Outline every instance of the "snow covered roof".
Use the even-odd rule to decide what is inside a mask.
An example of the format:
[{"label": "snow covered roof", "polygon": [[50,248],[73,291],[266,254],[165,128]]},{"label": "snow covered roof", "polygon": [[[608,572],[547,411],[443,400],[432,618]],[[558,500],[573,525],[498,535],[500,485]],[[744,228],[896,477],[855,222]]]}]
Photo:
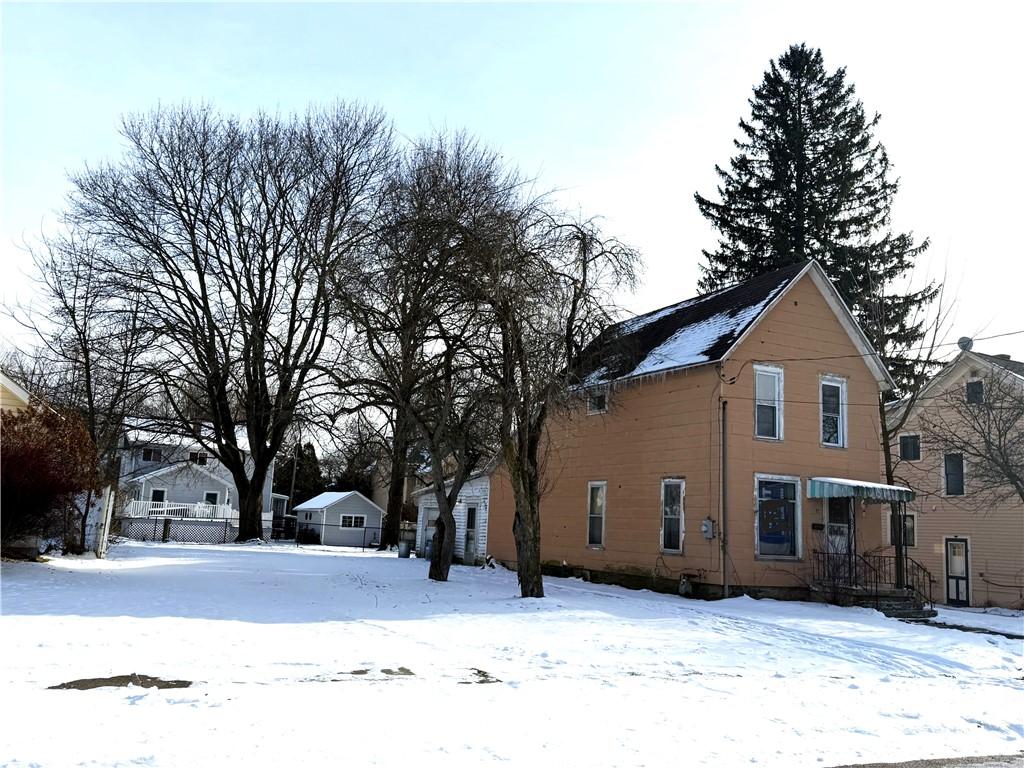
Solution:
[{"label": "snow covered roof", "polygon": [[591,346],[580,377],[588,386],[680,368],[716,362],[724,358],[740,338],[760,317],[772,302],[808,268],[810,262],[802,262],[760,276],[731,287],[683,301],[661,309],[623,321],[607,329]]},{"label": "snow covered roof", "polygon": [[355,494],[362,496],[357,490],[338,490],[338,492],[330,492],[314,497],[307,502],[303,502],[292,510],[297,511],[301,509],[309,510],[316,509],[325,509]]}]

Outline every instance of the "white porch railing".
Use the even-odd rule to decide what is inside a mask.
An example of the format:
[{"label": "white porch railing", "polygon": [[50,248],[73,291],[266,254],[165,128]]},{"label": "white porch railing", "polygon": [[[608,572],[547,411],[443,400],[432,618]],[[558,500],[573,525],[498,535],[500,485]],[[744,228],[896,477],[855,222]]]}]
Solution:
[{"label": "white porch railing", "polygon": [[174,502],[163,502],[132,500],[125,507],[122,513],[122,517],[165,517],[177,519],[192,519],[215,520],[238,519],[238,511],[225,504],[212,504],[201,502],[192,503]]}]

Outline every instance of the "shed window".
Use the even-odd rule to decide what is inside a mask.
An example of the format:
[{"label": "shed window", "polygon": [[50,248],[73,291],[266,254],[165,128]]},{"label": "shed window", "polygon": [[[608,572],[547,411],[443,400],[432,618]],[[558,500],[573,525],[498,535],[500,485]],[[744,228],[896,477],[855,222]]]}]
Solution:
[{"label": "shed window", "polygon": [[964,495],[964,464],[962,454],[957,453],[955,454],[946,454],[944,458],[945,492],[946,496],[955,496]]},{"label": "shed window", "polygon": [[603,545],[603,541],[606,501],[606,481],[596,481],[588,483],[588,537],[587,542],[589,546],[599,547]]},{"label": "shed window", "polygon": [[984,383],[980,380],[968,381],[966,385],[966,401],[970,404],[982,404],[984,401]]},{"label": "shed window", "polygon": [[755,435],[761,438],[782,439],[783,429],[782,420],[783,378],[783,369],[767,366],[754,366],[755,382]]},{"label": "shed window", "polygon": [[682,479],[662,480],[662,549],[666,551],[677,552],[681,551],[684,534],[683,525],[683,505],[685,484]]},{"label": "shed window", "polygon": [[800,506],[799,502],[798,481],[795,479],[757,478],[757,556],[762,557],[773,557],[794,558],[799,556]]},{"label": "shed window", "polygon": [[821,418],[821,440],[824,445],[843,448],[846,444],[846,380],[834,377],[823,377],[820,386]]},{"label": "shed window", "polygon": [[908,461],[916,461],[921,459],[920,435],[913,434],[911,435],[901,435],[899,444],[900,452],[900,459]]},{"label": "shed window", "polygon": [[346,528],[365,528],[365,516],[361,515],[342,515],[341,520],[341,527]]}]

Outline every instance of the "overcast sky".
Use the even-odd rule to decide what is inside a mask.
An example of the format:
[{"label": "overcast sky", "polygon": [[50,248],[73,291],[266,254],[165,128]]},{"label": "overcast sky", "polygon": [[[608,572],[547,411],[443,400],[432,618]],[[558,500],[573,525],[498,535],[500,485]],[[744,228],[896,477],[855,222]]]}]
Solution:
[{"label": "overcast sky", "polygon": [[[714,192],[714,165],[727,163],[750,92],[771,60],[796,41],[822,48],[828,68],[844,65],[868,111],[883,114],[878,132],[903,182],[894,211],[894,226],[931,238],[932,248],[916,268],[919,279],[946,276],[949,296],[957,301],[950,340],[1024,331],[1024,248],[1021,243],[1024,166],[1021,148],[1024,3],[848,2],[724,2],[671,5],[240,5],[11,5],[2,5],[2,220],[0,224],[0,299],[6,305],[33,295],[20,242],[48,226],[67,192],[66,173],[119,154],[119,116],[167,102],[208,101],[227,111],[300,110],[308,103],[345,98],[377,104],[391,114],[399,131],[411,137],[440,128],[466,129],[499,150],[576,210],[605,218],[605,229],[642,250],[647,266],[642,287],[621,300],[630,311],[641,312],[695,295],[701,249],[714,246],[716,236],[696,210],[693,191]],[[1024,358],[1024,334],[978,342],[976,350]],[[4,318],[0,334],[22,344],[13,326]]]}]

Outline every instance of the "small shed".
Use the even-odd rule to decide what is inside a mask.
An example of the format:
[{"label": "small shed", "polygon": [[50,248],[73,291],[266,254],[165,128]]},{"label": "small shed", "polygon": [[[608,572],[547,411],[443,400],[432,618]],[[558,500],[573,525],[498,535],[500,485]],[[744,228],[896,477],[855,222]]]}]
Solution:
[{"label": "small shed", "polygon": [[[483,563],[487,554],[488,510],[491,482],[498,462],[493,461],[466,481],[452,510],[456,525],[456,534],[454,556],[458,561],[467,564]],[[433,488],[428,486],[413,493],[412,497],[416,502],[418,510],[416,549],[419,556],[426,556],[426,543],[433,538],[439,511]]]},{"label": "small shed", "polygon": [[357,491],[326,492],[296,506],[293,511],[297,519],[297,529],[300,536],[302,531],[308,529],[318,533],[322,545],[366,547],[380,542],[384,510]]}]

